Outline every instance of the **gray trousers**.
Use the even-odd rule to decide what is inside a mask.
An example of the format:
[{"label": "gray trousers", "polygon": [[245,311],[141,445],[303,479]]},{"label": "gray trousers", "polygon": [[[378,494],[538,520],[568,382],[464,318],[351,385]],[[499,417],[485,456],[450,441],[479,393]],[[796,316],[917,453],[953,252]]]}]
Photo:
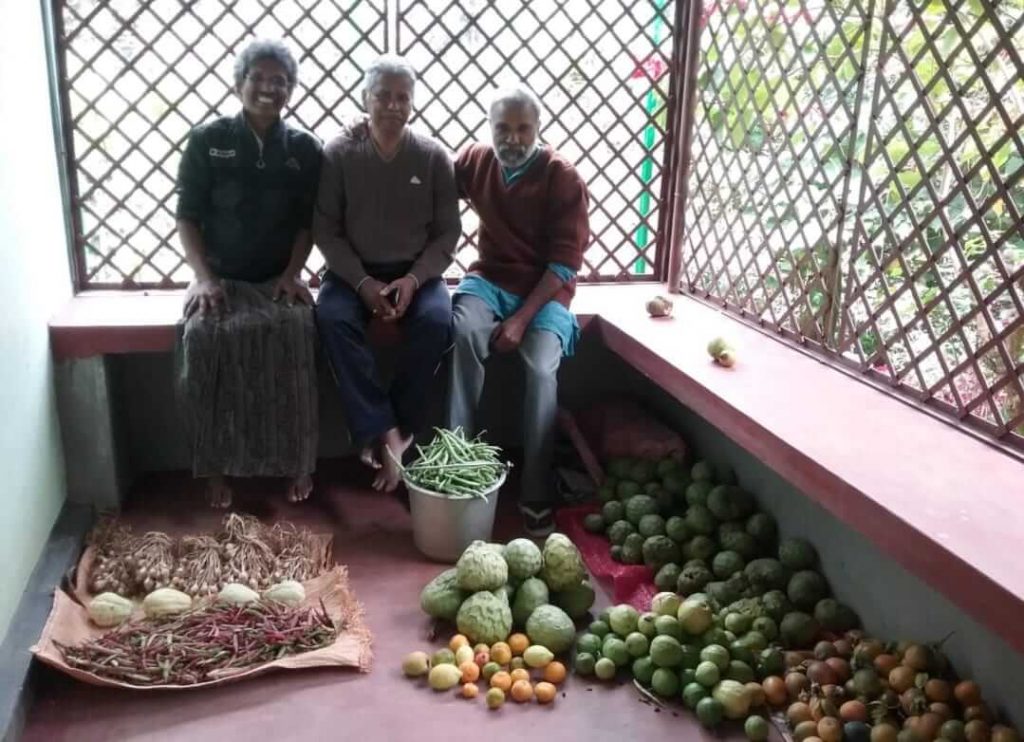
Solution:
[{"label": "gray trousers", "polygon": [[[523,439],[524,457],[520,503],[534,507],[550,503],[550,475],[557,411],[557,373],[562,355],[561,340],[551,332],[531,329],[526,332],[518,351],[525,368],[525,397],[523,401]],[[476,417],[485,379],[485,363],[490,354],[490,336],[500,321],[484,301],[472,295],[462,294],[456,297],[454,309],[454,341],[449,372],[447,424],[450,429],[460,425],[469,436],[478,433]]]}]

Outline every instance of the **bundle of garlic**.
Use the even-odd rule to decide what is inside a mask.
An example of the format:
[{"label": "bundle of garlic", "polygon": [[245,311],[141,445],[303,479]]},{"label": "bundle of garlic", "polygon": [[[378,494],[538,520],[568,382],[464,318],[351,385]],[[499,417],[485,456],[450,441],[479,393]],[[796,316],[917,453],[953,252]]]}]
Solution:
[{"label": "bundle of garlic", "polygon": [[216,594],[223,584],[223,569],[221,557],[221,546],[213,536],[203,535],[201,536],[187,536],[182,539],[180,547],[180,555],[174,571],[172,586],[196,598]]},{"label": "bundle of garlic", "polygon": [[127,567],[131,570],[136,586],[147,594],[156,589],[170,586],[174,563],[174,540],[166,533],[151,531],[135,541],[131,550],[124,560]]}]

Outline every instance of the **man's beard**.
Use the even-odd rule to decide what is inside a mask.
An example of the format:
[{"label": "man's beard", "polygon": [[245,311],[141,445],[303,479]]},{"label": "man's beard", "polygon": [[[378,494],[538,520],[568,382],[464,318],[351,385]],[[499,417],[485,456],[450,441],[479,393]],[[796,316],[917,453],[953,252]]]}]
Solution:
[{"label": "man's beard", "polygon": [[516,146],[500,145],[495,148],[497,157],[503,166],[510,168],[520,167],[527,162],[537,148],[536,143],[532,147],[528,148]]}]

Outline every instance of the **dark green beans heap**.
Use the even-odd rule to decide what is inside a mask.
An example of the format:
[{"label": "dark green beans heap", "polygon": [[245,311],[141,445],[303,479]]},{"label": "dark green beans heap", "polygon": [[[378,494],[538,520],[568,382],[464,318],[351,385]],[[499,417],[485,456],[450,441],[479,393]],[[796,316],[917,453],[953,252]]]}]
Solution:
[{"label": "dark green beans heap", "polygon": [[414,485],[423,489],[457,498],[484,497],[486,492],[494,486],[509,466],[499,460],[500,448],[483,442],[478,436],[471,440],[466,438],[461,427],[451,431],[435,427],[436,437],[426,446],[417,446],[418,459],[404,469],[405,479]]}]

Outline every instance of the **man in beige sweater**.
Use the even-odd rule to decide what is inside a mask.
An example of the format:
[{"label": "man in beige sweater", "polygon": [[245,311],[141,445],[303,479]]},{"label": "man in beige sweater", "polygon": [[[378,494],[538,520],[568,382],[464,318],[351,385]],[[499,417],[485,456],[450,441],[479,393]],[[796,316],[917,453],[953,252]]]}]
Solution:
[{"label": "man in beige sweater", "polygon": [[[366,69],[362,97],[369,117],[370,137],[356,138],[344,132],[326,146],[313,225],[313,238],[326,259],[328,268],[317,301],[316,322],[342,397],[352,438],[362,449],[362,461],[379,470],[373,486],[380,491],[393,491],[401,478],[397,464],[416,431],[422,426],[430,383],[450,340],[451,302],[442,274],[451,262],[461,230],[452,161],[435,140],[411,131],[407,125],[412,109],[416,73],[401,58],[383,57]],[[367,323],[374,317],[399,324],[403,337],[396,377],[388,390],[380,383],[366,336]]]}]

